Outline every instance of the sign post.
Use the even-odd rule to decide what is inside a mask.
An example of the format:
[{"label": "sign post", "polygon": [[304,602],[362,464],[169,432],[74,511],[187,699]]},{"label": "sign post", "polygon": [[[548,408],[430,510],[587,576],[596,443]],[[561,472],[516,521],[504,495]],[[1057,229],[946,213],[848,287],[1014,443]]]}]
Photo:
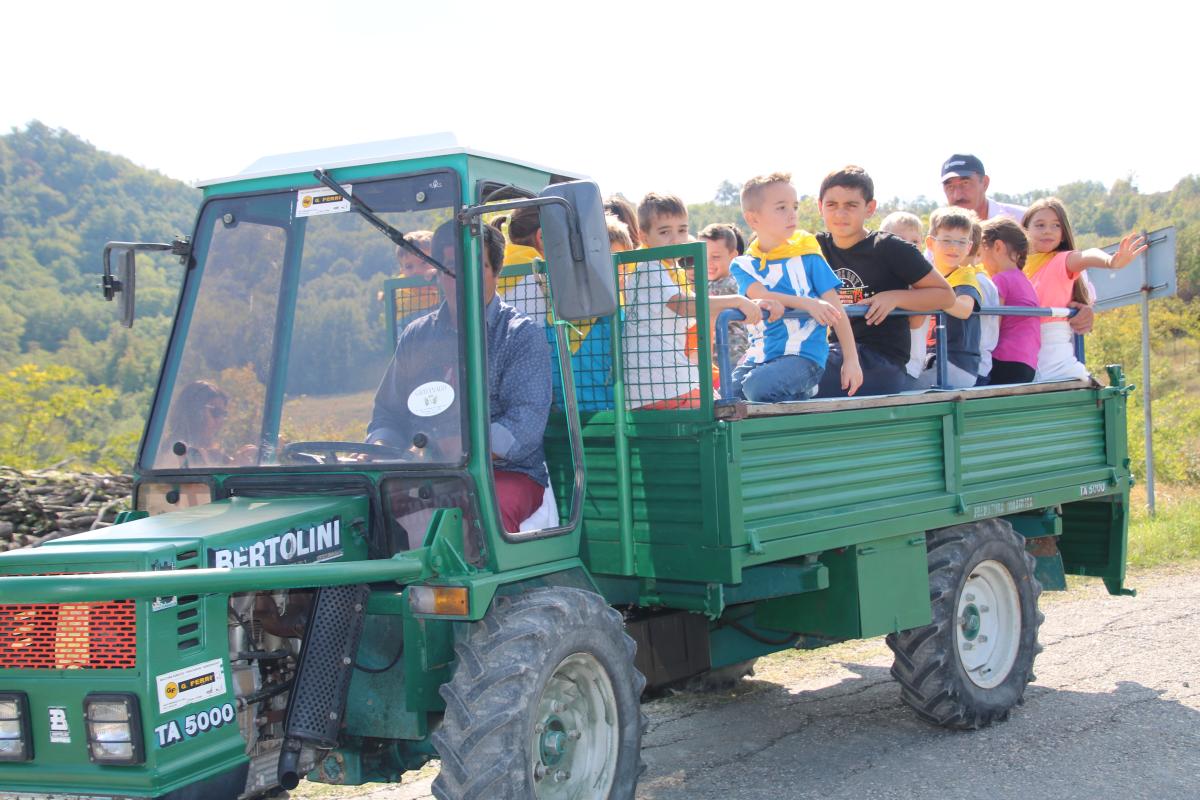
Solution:
[{"label": "sign post", "polygon": [[[1153,516],[1155,512],[1155,491],[1150,358],[1150,299],[1169,296],[1176,294],[1176,232],[1172,226],[1144,234],[1148,249],[1126,268],[1118,271],[1099,269],[1089,269],[1089,276],[1098,293],[1093,307],[1098,311],[1139,303],[1141,311],[1142,383],[1144,419],[1144,438],[1148,511]],[[1111,254],[1115,253],[1118,246],[1114,244],[1102,249]]]}]

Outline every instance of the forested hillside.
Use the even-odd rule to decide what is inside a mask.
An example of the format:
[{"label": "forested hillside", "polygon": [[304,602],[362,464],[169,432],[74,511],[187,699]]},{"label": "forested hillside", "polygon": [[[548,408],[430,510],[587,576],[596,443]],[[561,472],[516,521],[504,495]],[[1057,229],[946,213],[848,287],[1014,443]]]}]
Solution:
[{"label": "forested hillside", "polygon": [[0,401],[7,411],[0,421],[0,462],[19,467],[46,466],[64,461],[116,469],[126,469],[149,402],[181,275],[177,258],[139,259],[137,296],[138,322],[132,332],[117,325],[115,305],[103,302],[97,288],[103,244],[109,240],[162,241],[189,230],[201,193],[182,183],[141,168],[126,159],[102,152],[73,134],[35,123],[0,138],[0,370]]},{"label": "forested hillside", "polygon": [[[115,470],[128,469],[155,382],[181,275],[181,265],[172,257],[139,258],[136,326],[130,331],[117,325],[115,304],[103,303],[98,290],[101,250],[108,240],[165,241],[190,231],[201,192],[98,149],[73,134],[35,123],[0,137],[0,405],[0,463],[23,469],[59,464]],[[1125,231],[1174,224],[1178,229],[1180,293],[1184,299],[1200,295],[1200,177],[1189,176],[1168,192],[1143,195],[1127,180],[1108,188],[1096,182],[1082,182],[1003,199],[1024,203],[1052,193],[1066,201],[1083,246],[1109,243]],[[1184,377],[1195,373],[1200,357],[1195,350],[1200,321],[1196,301],[1157,304],[1156,346],[1168,347],[1161,384],[1186,406],[1187,414],[1175,421],[1188,431],[1179,473],[1200,476],[1200,458],[1190,428],[1200,426],[1200,403],[1183,402],[1196,387]],[[1128,313],[1103,314],[1088,357],[1121,359],[1133,375],[1137,365],[1136,319]],[[714,221],[743,223],[737,203],[738,186],[726,181],[711,202],[689,205],[693,232]],[[372,328],[377,311],[348,302],[337,323],[362,328],[362,341],[382,342]],[[879,216],[901,208],[926,216],[937,204],[931,199],[882,202]],[[821,228],[814,198],[803,199],[801,225],[815,232]],[[375,264],[346,265],[345,281],[374,281]],[[342,295],[332,285],[322,305],[332,315],[330,302]],[[391,252],[380,240],[379,259],[390,264]],[[331,369],[344,357],[330,354]]]}]

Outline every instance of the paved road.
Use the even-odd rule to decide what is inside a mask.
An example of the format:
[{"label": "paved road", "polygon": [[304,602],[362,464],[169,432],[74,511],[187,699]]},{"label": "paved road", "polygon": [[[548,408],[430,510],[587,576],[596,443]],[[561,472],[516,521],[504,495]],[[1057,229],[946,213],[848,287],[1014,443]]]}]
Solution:
[{"label": "paved road", "polygon": [[[973,798],[1087,798],[1168,800],[1200,798],[1200,568],[1135,576],[1136,598],[1111,598],[1093,584],[1068,593],[1044,595],[1043,651],[1035,665],[1037,679],[1008,722],[974,734],[949,732],[920,723],[899,701],[897,686],[889,679],[890,654],[881,640],[851,643],[811,653],[787,653],[763,660],[756,676],[730,692],[702,694],[682,692],[646,705],[652,723],[643,747],[649,767],[637,794],[646,800],[731,800]],[[319,795],[364,800],[421,800],[427,797],[432,768],[395,787],[361,787]]]}]

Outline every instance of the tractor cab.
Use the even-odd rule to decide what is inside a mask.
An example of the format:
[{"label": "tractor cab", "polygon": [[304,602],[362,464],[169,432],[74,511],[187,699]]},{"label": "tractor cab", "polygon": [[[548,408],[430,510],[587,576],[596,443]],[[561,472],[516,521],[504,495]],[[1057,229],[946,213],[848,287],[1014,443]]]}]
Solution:
[{"label": "tractor cab", "polygon": [[[483,528],[496,517],[488,385],[481,225],[501,211],[536,205],[541,212],[547,255],[540,280],[552,319],[568,322],[613,313],[617,293],[597,187],[572,175],[478,153],[436,136],[263,159],[232,178],[203,182],[204,198],[191,241],[173,246],[187,264],[180,304],[138,459],[138,508],[157,513],[205,502],[266,478],[300,487],[331,471],[385,485],[382,503],[396,511],[389,550],[419,546],[433,508],[459,506],[474,533],[465,546],[478,558],[484,551]],[[112,243],[104,255],[110,296],[123,291],[127,324],[132,323],[134,252],[166,246]],[[540,530],[564,533],[577,523],[579,500],[569,490],[582,484],[582,462],[571,464],[560,516],[557,501]],[[555,364],[556,416],[576,442],[579,428],[566,365]],[[404,394],[380,408],[381,384],[391,365]],[[402,335],[411,325],[423,331],[406,346]],[[119,263],[120,281],[114,280],[110,260]]]}]

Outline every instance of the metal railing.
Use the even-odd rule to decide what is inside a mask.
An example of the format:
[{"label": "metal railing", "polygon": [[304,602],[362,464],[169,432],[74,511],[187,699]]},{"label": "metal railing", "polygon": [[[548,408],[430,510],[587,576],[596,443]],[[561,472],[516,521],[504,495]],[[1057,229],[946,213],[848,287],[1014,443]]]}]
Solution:
[{"label": "metal railing", "polygon": [[[729,324],[744,320],[744,315],[739,311],[729,308],[718,315],[715,330],[714,354],[718,364],[720,404],[735,402],[731,394],[729,382],[733,369],[729,355]],[[941,389],[948,388],[948,357],[946,329],[947,312],[923,312],[895,309],[890,314],[904,317],[917,316],[933,316],[936,320],[935,366],[936,382],[932,388]],[[1002,306],[998,307],[983,307],[972,313],[983,316],[1044,317],[1068,319],[1076,315],[1077,309],[1071,308]],[[865,316],[869,307],[864,304],[843,305],[842,310],[851,318]],[[809,315],[805,311],[789,310],[780,318],[808,319]],[[1075,334],[1075,356],[1083,362],[1083,337]]]}]

